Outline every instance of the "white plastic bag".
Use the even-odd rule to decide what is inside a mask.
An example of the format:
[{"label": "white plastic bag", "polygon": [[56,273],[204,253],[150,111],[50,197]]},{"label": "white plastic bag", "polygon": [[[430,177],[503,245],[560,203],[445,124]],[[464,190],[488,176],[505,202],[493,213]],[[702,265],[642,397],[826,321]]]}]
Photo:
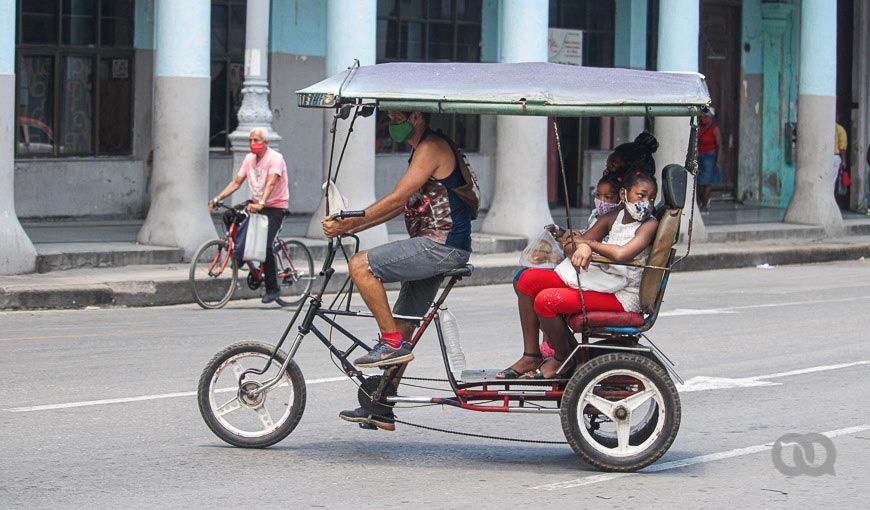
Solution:
[{"label": "white plastic bag", "polygon": [[328,209],[326,212],[327,216],[332,216],[332,215],[348,209],[348,199],[342,195],[334,181],[328,180],[330,181],[325,182],[322,187],[326,192],[328,200]]},{"label": "white plastic bag", "polygon": [[578,282],[578,272],[573,265],[570,258],[567,258],[556,267],[555,271],[565,284],[572,288],[582,287],[583,290],[607,293],[613,293],[626,287],[628,282],[627,273],[625,266],[618,266],[590,264],[588,270],[579,270],[580,277]]},{"label": "white plastic bag", "polygon": [[250,214],[249,217],[245,241],[243,260],[248,261],[260,262],[264,261],[266,257],[268,230],[268,217],[262,214]]},{"label": "white plastic bag", "polygon": [[528,245],[520,255],[519,264],[525,267],[544,268],[554,268],[564,257],[564,252],[562,246],[548,230],[544,230],[541,234]]}]

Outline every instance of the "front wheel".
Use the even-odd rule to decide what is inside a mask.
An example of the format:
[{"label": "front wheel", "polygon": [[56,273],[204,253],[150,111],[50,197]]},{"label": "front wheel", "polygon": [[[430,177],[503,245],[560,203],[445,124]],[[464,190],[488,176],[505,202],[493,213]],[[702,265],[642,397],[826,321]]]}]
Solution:
[{"label": "front wheel", "polygon": [[565,389],[560,414],[564,433],[572,449],[586,462],[605,471],[635,471],[654,463],[670,448],[677,434],[681,419],[680,399],[673,381],[659,364],[647,357],[632,353],[614,353],[596,357],[577,369]]},{"label": "front wheel", "polygon": [[[238,447],[251,448],[262,448],[270,446],[286,438],[298,424],[304,411],[306,400],[305,382],[299,367],[291,360],[283,373],[281,367],[286,359],[286,354],[280,351],[267,366],[273,347],[257,342],[241,342],[230,346],[217,353],[208,363],[201,375],[198,386],[198,403],[201,415],[212,432],[225,442]],[[280,379],[277,385],[255,396],[250,394],[280,374]],[[239,379],[249,369],[264,370],[262,375],[250,373]]]},{"label": "front wheel", "polygon": [[208,241],[199,247],[191,260],[189,272],[189,283],[193,298],[204,309],[215,309],[223,307],[232,297],[236,289],[238,277],[238,268],[235,259],[229,251],[226,241],[217,239]]}]

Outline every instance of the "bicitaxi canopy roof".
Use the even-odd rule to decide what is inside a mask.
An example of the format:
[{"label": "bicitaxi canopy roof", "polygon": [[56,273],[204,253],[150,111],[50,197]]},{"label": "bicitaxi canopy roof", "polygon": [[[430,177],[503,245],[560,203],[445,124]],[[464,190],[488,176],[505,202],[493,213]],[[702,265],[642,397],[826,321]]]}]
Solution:
[{"label": "bicitaxi canopy roof", "polygon": [[375,104],[382,109],[406,111],[489,114],[558,116],[691,116],[699,114],[711,102],[703,76],[697,73],[677,73],[564,65],[552,63],[386,63],[369,66],[357,66],[296,92],[299,106],[331,108],[344,104]]}]

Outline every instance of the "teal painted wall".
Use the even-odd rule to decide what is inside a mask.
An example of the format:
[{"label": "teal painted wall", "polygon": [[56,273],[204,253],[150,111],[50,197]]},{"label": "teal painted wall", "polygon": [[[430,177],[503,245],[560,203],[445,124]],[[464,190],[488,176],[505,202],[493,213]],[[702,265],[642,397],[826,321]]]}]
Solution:
[{"label": "teal painted wall", "polygon": [[[763,38],[763,28],[762,23],[761,0],[743,0],[742,7],[742,65],[744,74],[758,74],[762,72]],[[746,51],[747,44],[750,49]]]},{"label": "teal painted wall", "polygon": [[498,0],[484,0],[482,7],[481,46],[481,60],[484,62],[498,62],[499,58],[499,4]]},{"label": "teal painted wall", "polygon": [[615,36],[614,59],[615,66],[636,69],[646,69],[647,37],[647,0],[616,0],[615,9]]},{"label": "teal painted wall", "polygon": [[[270,30],[270,50],[274,53],[279,53],[326,57],[326,47],[327,0],[272,0],[271,5]],[[347,27],[349,31],[354,27]]]},{"label": "teal painted wall", "polygon": [[155,17],[154,0],[136,0],[135,5],[134,32],[134,47],[138,49],[154,50],[154,23]]},{"label": "teal painted wall", "polygon": [[[16,21],[14,0],[0,0],[0,20],[2,20],[0,27],[0,75],[11,75],[15,74],[15,25]],[[12,141],[9,141],[10,146]]]}]

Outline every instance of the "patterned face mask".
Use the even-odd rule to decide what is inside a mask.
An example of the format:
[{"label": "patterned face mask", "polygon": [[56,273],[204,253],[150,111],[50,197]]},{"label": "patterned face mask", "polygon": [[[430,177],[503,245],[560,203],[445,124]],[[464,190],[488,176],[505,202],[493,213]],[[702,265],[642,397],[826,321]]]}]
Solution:
[{"label": "patterned face mask", "polygon": [[653,208],[651,201],[647,200],[642,200],[637,202],[625,202],[626,211],[636,221],[642,222],[652,216]]},{"label": "patterned face mask", "polygon": [[596,198],[595,197],[594,202],[598,218],[602,217],[607,214],[620,207],[621,203],[612,203]]}]

